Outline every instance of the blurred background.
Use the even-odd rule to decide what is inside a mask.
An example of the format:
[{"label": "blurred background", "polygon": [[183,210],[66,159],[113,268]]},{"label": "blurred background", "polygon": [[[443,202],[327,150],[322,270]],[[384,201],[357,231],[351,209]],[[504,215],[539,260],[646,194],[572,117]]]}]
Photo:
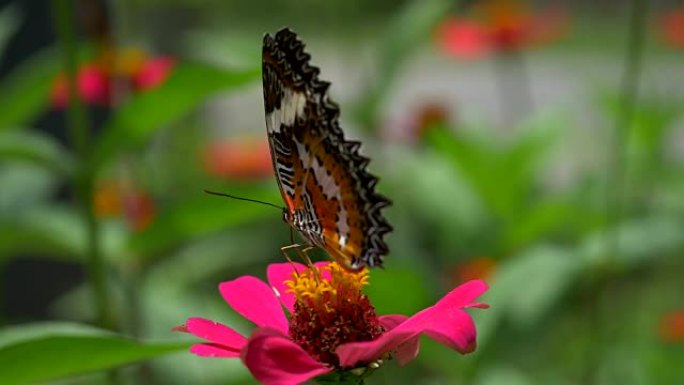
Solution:
[{"label": "blurred background", "polygon": [[684,384],[684,77],[684,3],[677,1],[378,0],[374,1],[215,0],[43,1],[0,1],[0,372],[7,384],[52,380],[60,384],[249,384],[255,382],[238,360],[201,359],[187,353],[188,337],[170,331],[191,316],[208,317],[248,333],[252,327],[223,302],[216,284],[248,273],[264,278],[266,264],[283,261],[278,248],[289,243],[289,230],[278,212],[268,207],[203,194],[208,189],[281,204],[266,140],[260,74],[261,38],[287,25],[300,35],[340,109],[345,135],[363,141],[361,152],[372,159],[369,169],[380,178],[379,190],[394,202],[385,212],[394,229],[384,270],[373,270],[368,294],[379,312],[411,314],[431,304],[456,285],[471,279],[484,279],[492,286],[484,299],[492,308],[473,312],[479,332],[478,351],[465,357],[425,338],[417,361],[403,369],[391,361],[366,381],[370,384]]}]

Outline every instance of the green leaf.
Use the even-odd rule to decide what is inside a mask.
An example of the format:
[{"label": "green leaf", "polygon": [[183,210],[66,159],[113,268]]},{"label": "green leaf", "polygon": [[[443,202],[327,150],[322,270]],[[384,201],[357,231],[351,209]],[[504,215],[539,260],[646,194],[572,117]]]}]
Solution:
[{"label": "green leaf", "polygon": [[[11,215],[0,217],[0,259],[11,257],[18,253],[31,253],[53,258],[60,258],[71,260],[83,261],[86,254],[86,229],[83,218],[75,208],[64,205],[52,205],[47,206],[41,205],[23,211],[18,215]],[[113,258],[118,256],[124,245],[125,231],[114,222],[103,222],[101,228],[101,236],[104,253],[107,258]]]},{"label": "green leaf", "polygon": [[49,136],[30,131],[10,131],[4,132],[0,131],[0,157],[9,158],[14,158],[36,164],[62,176],[67,176],[72,174],[75,167],[75,160],[71,154],[58,143]]},{"label": "green leaf", "polygon": [[[132,246],[138,255],[151,257],[162,251],[169,249],[190,239],[229,227],[239,225],[260,219],[278,217],[282,214],[271,208],[258,205],[210,196],[199,191],[196,199],[187,199],[177,206],[161,214],[147,230],[135,236],[132,241]],[[256,190],[243,195],[255,199],[270,201],[278,201],[274,191]]]},{"label": "green leaf", "polygon": [[554,246],[542,245],[511,257],[499,265],[491,280],[490,288],[480,301],[490,305],[488,311],[474,314],[478,328],[478,345],[485,346],[494,336],[499,323],[503,319],[509,319],[517,326],[523,328],[528,327],[551,310],[576,278],[583,266],[580,259],[570,251]]},{"label": "green leaf", "polygon": [[61,61],[57,59],[57,51],[49,50],[44,52],[40,52],[19,65],[11,74],[0,83],[0,130],[13,128],[24,124],[30,121],[47,106],[50,88],[59,70]]},{"label": "green leaf", "polygon": [[7,256],[21,252],[48,253],[53,256],[72,257],[82,255],[84,249],[85,235],[82,223],[76,211],[65,207],[51,206],[53,207],[38,207],[32,210],[27,210],[18,217],[5,217],[0,220],[0,256]]},{"label": "green leaf", "polygon": [[14,4],[6,4],[0,11],[0,59],[4,52],[5,48],[11,37],[20,24],[23,15],[17,10],[17,6]]},{"label": "green leaf", "polygon": [[256,69],[244,71],[232,71],[198,63],[186,62],[180,62],[174,68],[171,76],[159,87],[153,90],[141,93],[133,97],[122,106],[105,126],[102,135],[95,144],[93,154],[94,160],[97,165],[101,165],[117,154],[147,140],[159,129],[177,120],[199,105],[207,98],[219,92],[237,88],[255,80],[260,75],[260,71]]},{"label": "green leaf", "polygon": [[548,166],[544,158],[557,136],[560,116],[550,114],[539,121],[531,121],[514,143],[504,144],[493,140],[487,129],[467,130],[462,129],[457,132],[447,126],[435,126],[426,132],[425,139],[430,147],[450,160],[454,168],[469,181],[494,215],[505,220],[514,221],[528,209],[528,203],[532,202],[531,195],[538,184],[537,177],[542,166]]},{"label": "green leaf", "polygon": [[[678,218],[669,216],[655,216],[648,218],[632,220],[621,224],[615,229],[610,229],[611,234],[617,232],[619,244],[617,257],[617,262],[625,267],[633,267],[656,258],[664,257],[679,250],[684,244],[684,221]],[[588,267],[599,265],[605,262],[606,257],[606,235],[604,231],[600,231],[589,236],[579,247],[579,255]]]},{"label": "green leaf", "polygon": [[520,326],[530,325],[541,316],[547,313],[569,286],[580,271],[581,264],[573,253],[557,247],[547,246],[539,246],[514,257],[501,264],[495,274],[490,292],[495,296],[499,295],[507,298],[492,300],[491,307],[501,306],[506,308],[512,320]]},{"label": "green leaf", "polygon": [[562,235],[567,234],[574,235],[579,233],[600,221],[602,212],[592,212],[590,207],[586,207],[565,199],[542,198],[529,207],[524,214],[515,219],[514,226],[508,226],[501,242],[501,250],[514,250],[531,245],[536,241],[543,238],[547,238],[551,235]]},{"label": "green leaf", "polygon": [[5,159],[0,166],[0,223],[4,223],[8,218],[12,217],[43,203],[49,199],[60,180],[55,174],[50,172],[44,168],[36,165],[16,160]]},{"label": "green leaf", "polygon": [[436,250],[443,251],[445,255],[452,254],[452,250],[463,250],[466,244],[481,236],[483,226],[486,226],[487,213],[485,205],[468,179],[464,178],[458,170],[454,170],[449,160],[440,154],[429,152],[409,152],[399,147],[396,152],[391,153],[389,163],[393,165],[383,183],[391,183],[392,198],[396,203],[394,212],[405,215],[409,226],[396,227],[397,234],[395,238],[410,239],[420,234],[415,227],[416,219],[429,226],[423,228],[438,242],[434,244]]},{"label": "green leaf", "polygon": [[188,344],[179,342],[149,343],[139,342],[122,337],[107,331],[96,329],[85,325],[61,323],[43,323],[11,327],[0,331],[0,366],[2,370],[2,384],[11,385],[58,379],[116,367],[188,349]]}]

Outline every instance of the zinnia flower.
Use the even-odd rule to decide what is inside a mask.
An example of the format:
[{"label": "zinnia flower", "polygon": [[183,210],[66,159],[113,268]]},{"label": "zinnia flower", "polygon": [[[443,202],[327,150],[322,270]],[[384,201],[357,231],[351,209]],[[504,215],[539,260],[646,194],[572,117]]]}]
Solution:
[{"label": "zinnia flower", "polygon": [[[474,351],[476,344],[476,332],[473,320],[463,309],[470,307],[487,308],[474,300],[488,289],[483,281],[471,281],[453,290],[435,304],[409,317],[397,314],[377,316],[369,298],[361,292],[370,277],[367,268],[357,273],[348,271],[334,262],[316,263],[311,269],[296,263],[270,264],[267,270],[269,285],[253,276],[243,276],[219,285],[220,294],[232,308],[257,326],[248,338],[225,325],[202,318],[192,318],[174,330],[190,333],[207,341],[192,346],[191,352],[203,357],[240,358],[256,379],[267,385],[290,385],[299,384],[315,377],[335,372],[353,375],[368,374],[368,370],[376,369],[390,356],[402,366],[416,358],[419,348],[419,336],[423,334],[463,354]],[[290,317],[283,312],[282,305]]]}]

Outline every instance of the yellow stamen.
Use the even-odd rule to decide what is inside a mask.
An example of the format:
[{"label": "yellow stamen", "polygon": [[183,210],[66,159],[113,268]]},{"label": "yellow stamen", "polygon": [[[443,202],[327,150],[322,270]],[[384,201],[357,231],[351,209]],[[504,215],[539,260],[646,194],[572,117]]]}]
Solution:
[{"label": "yellow stamen", "polygon": [[351,272],[344,268],[336,262],[332,262],[321,268],[311,267],[306,270],[299,273],[293,273],[293,278],[284,282],[288,288],[287,292],[295,295],[297,301],[301,302],[305,300],[309,301],[315,307],[330,312],[330,306],[338,301],[338,294],[344,293],[345,297],[352,293],[356,294],[360,293],[361,289],[368,284],[369,276],[368,269],[365,268],[357,272]]}]

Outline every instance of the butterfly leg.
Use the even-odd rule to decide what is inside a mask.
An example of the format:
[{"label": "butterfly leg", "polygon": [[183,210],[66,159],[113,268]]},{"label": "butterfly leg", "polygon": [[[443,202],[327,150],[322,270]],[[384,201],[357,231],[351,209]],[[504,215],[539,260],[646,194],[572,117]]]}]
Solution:
[{"label": "butterfly leg", "polygon": [[308,254],[308,252],[316,248],[312,246],[309,246],[301,250],[301,253],[302,257],[308,266],[311,267],[313,266],[313,263],[310,258]]},{"label": "butterfly leg", "polygon": [[290,245],[281,247],[280,250],[282,254],[287,260],[289,262],[292,264],[294,263],[290,257],[288,253],[288,250],[292,250],[293,249],[299,253],[302,246],[306,245],[302,244],[295,243]]}]

